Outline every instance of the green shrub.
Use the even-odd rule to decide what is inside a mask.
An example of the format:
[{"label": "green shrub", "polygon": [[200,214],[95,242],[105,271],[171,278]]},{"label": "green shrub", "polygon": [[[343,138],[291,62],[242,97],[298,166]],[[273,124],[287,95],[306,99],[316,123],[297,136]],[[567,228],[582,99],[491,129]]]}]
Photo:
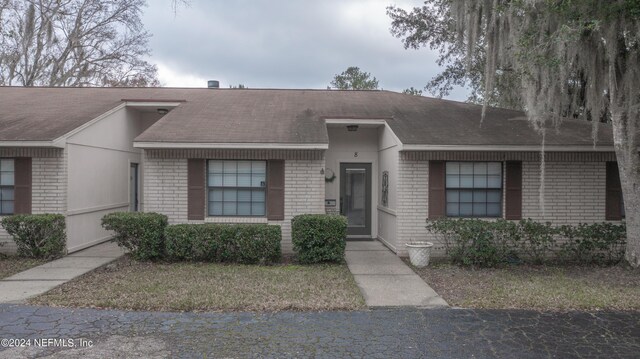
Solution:
[{"label": "green shrub", "polygon": [[276,225],[250,224],[179,224],[167,227],[165,233],[166,238],[165,249],[167,259],[175,261],[198,261],[221,262],[232,262],[250,264],[260,263],[264,264],[278,262],[281,258],[281,227]]},{"label": "green shrub", "polygon": [[341,262],[344,258],[346,242],[347,218],[342,216],[319,214],[306,214],[297,216],[292,219],[292,239],[294,252],[296,252],[298,260],[302,263]]},{"label": "green shrub", "polygon": [[520,261],[539,264],[552,259],[555,250],[559,259],[586,264],[615,264],[623,259],[626,235],[625,225],[606,223],[582,224],[576,226],[566,225],[554,228],[550,223],[541,223],[528,219],[515,222],[500,219],[493,221],[474,219],[444,219],[427,221],[427,229],[436,236],[445,247],[447,255],[453,263],[461,265],[470,265],[484,267],[491,267],[514,261]]},{"label": "green shrub", "polygon": [[519,251],[525,255],[527,259],[537,264],[543,263],[545,261],[550,258],[550,252],[556,245],[556,240],[554,236],[559,233],[558,229],[553,227],[549,222],[543,224],[529,219],[521,220],[518,224],[519,238],[520,242],[518,246]]},{"label": "green shrub", "polygon": [[102,219],[102,226],[107,230],[111,230],[115,232],[114,239],[119,246],[128,249],[134,258],[140,260],[152,260],[161,258],[163,256],[164,244],[164,231],[168,223],[167,216],[156,213],[130,212],[116,212],[105,215]]},{"label": "green shrub", "polygon": [[570,261],[582,264],[594,264],[605,265],[616,264],[623,260],[626,241],[626,228],[625,224],[615,224],[604,222],[606,223],[581,224],[574,226],[565,225],[560,227],[559,231],[566,240],[562,245],[559,253],[561,258]]},{"label": "green shrub", "polygon": [[66,244],[65,221],[65,217],[60,214],[23,214],[4,217],[1,222],[2,226],[13,238],[17,246],[18,255],[23,257],[38,258],[53,258],[61,256],[64,253]]},{"label": "green shrub", "polygon": [[515,256],[513,248],[513,239],[517,237],[517,228],[515,224],[506,220],[488,221],[477,219],[440,219],[427,222],[427,229],[438,236],[444,244],[446,252],[453,263],[466,266],[493,267],[507,262]]}]

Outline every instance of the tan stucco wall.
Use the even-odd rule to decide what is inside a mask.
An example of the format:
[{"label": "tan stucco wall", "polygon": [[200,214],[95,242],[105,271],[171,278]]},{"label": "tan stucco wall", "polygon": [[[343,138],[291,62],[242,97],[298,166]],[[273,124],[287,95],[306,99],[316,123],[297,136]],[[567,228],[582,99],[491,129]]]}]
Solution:
[{"label": "tan stucco wall", "polygon": [[[400,144],[389,128],[383,126],[378,128],[378,146],[379,170],[377,174],[378,187],[377,185],[378,201],[374,206],[373,211],[377,214],[378,230],[377,237],[391,249],[397,251],[397,216],[398,202],[397,193],[398,183],[399,149]],[[388,192],[388,202],[385,207],[382,202],[382,178],[384,170],[388,172],[389,179]]]},{"label": "tan stucco wall", "polygon": [[142,150],[133,147],[133,139],[158,119],[158,115],[153,113],[143,114],[134,109],[122,108],[67,139],[68,157],[68,181],[69,187],[67,215],[67,248],[72,252],[108,239],[112,235],[101,227],[101,219],[105,214],[115,211],[128,211],[130,206],[130,163],[138,163],[142,169]]}]

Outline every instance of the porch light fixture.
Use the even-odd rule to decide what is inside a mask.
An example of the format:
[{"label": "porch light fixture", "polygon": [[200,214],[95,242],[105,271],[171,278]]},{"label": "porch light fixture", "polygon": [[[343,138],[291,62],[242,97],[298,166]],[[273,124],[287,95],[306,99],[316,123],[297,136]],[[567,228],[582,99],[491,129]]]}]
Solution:
[{"label": "porch light fixture", "polygon": [[359,126],[357,125],[349,125],[348,124],[347,129],[349,132],[353,132],[357,131]]},{"label": "porch light fixture", "polygon": [[157,113],[161,115],[165,115],[169,112],[168,109],[162,108],[158,108],[157,111]]}]

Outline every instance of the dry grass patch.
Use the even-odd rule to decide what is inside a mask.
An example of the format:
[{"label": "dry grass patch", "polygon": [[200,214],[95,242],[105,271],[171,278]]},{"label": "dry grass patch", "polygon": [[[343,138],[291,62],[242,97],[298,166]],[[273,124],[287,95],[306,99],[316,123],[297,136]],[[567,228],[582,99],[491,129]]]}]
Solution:
[{"label": "dry grass patch", "polygon": [[0,279],[6,278],[18,273],[47,262],[47,260],[40,259],[22,258],[15,256],[8,256],[0,255]]},{"label": "dry grass patch", "polygon": [[302,266],[289,264],[269,266],[199,263],[160,263],[138,262],[125,257],[116,262],[80,277],[30,301],[34,304],[58,306],[109,308],[131,310],[190,311],[270,311],[293,310],[352,310],[365,308],[364,301],[346,265],[320,265]]},{"label": "dry grass patch", "polygon": [[462,268],[448,264],[436,264],[427,268],[414,270],[448,302],[453,306],[475,308],[509,309],[513,308],[556,311],[579,310],[640,310],[640,271],[620,267],[548,266],[512,266],[496,269],[484,269]]}]

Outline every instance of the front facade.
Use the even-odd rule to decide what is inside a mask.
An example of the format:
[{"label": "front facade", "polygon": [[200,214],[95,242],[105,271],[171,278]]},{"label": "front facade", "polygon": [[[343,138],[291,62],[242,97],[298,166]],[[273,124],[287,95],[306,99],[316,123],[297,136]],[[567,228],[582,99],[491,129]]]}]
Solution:
[{"label": "front facade", "polygon": [[[479,106],[380,91],[240,90],[178,89],[36,89],[0,88],[0,101],[7,101],[0,111],[0,216],[18,213],[64,213],[67,219],[68,251],[73,252],[111,238],[100,226],[100,217],[112,211],[146,211],[167,214],[171,223],[268,223],[282,226],[284,252],[291,252],[291,218],[304,213],[339,213],[349,218],[348,238],[355,240],[378,239],[399,255],[406,255],[405,242],[431,239],[425,228],[426,219],[446,217],[532,219],[556,224],[617,221],[623,216],[610,128],[601,128],[597,146],[592,144],[590,124],[567,120],[570,135],[547,135],[544,182],[540,184],[540,139],[518,112],[490,108],[481,127]],[[8,242],[0,250],[11,251],[12,246],[7,234],[0,230],[0,241]]]},{"label": "front facade", "polygon": [[[400,156],[399,186],[399,205],[396,211],[398,223],[394,246],[401,253],[405,243],[417,240],[436,241],[425,229],[425,218],[460,217],[516,220],[529,218],[541,222],[550,222],[555,225],[617,221],[622,220],[622,203],[617,168],[611,169],[615,163],[615,155],[611,152],[549,152],[545,153],[544,184],[541,188],[541,173],[540,152],[404,152]],[[484,174],[472,176],[476,183],[459,184],[464,176],[459,174],[464,166],[470,172],[474,169],[484,172],[484,165],[494,168],[493,172],[497,178],[492,184],[488,178],[485,185]]]}]

